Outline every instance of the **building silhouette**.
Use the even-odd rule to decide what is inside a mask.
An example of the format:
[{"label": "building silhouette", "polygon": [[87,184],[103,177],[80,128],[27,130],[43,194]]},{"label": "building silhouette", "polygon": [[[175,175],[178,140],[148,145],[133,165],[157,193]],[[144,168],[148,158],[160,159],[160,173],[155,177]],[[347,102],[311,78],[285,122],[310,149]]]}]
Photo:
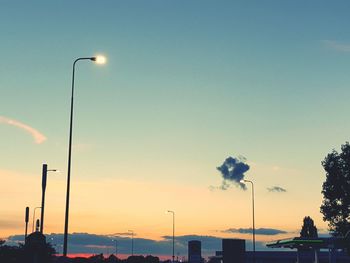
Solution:
[{"label": "building silhouette", "polygon": [[201,249],[201,241],[195,240],[193,240],[188,242],[188,262],[191,263],[200,263],[202,262]]},{"label": "building silhouette", "polygon": [[245,240],[241,239],[223,239],[222,242],[222,257],[223,263],[245,263],[245,255],[246,253]]}]

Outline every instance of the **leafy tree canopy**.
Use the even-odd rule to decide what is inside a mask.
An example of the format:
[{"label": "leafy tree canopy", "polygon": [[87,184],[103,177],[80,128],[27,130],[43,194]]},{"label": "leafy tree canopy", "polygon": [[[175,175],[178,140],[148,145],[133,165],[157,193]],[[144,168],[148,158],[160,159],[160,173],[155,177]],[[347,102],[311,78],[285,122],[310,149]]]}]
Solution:
[{"label": "leafy tree canopy", "polygon": [[304,216],[302,228],[300,233],[300,237],[307,238],[317,238],[318,236],[317,228],[316,227],[312,218],[308,216],[306,216],[305,218]]},{"label": "leafy tree canopy", "polygon": [[322,165],[326,173],[326,180],[323,184],[322,190],[323,200],[320,210],[323,215],[323,220],[328,221],[328,225],[330,230],[334,236],[344,236],[350,229],[350,224],[348,220],[350,215],[350,145],[348,141],[345,144],[341,146],[341,152],[339,153],[334,150],[328,154],[322,162]]}]

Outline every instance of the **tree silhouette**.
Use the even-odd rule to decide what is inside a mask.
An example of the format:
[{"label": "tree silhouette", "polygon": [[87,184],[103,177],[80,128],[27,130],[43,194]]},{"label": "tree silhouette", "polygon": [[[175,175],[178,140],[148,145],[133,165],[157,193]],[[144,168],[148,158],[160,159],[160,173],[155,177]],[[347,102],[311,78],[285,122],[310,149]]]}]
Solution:
[{"label": "tree silhouette", "polygon": [[317,238],[318,236],[317,228],[316,227],[312,218],[308,216],[306,216],[305,218],[304,216],[302,228],[300,233],[300,237],[305,238]]},{"label": "tree silhouette", "polygon": [[326,180],[323,184],[322,192],[323,196],[323,201],[320,210],[323,215],[323,220],[328,221],[328,225],[330,230],[334,236],[344,236],[350,229],[350,224],[348,221],[350,214],[350,145],[348,141],[345,144],[341,146],[341,152],[339,153],[334,150],[326,156],[322,163],[323,168],[326,172]]}]

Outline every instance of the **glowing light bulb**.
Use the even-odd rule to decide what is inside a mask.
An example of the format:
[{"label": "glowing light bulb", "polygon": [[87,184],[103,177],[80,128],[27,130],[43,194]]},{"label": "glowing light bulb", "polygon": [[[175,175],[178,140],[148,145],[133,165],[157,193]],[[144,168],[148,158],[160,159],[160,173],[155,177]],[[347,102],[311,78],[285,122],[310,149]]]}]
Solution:
[{"label": "glowing light bulb", "polygon": [[106,57],[104,56],[99,55],[95,57],[94,60],[97,64],[105,64],[106,62]]}]

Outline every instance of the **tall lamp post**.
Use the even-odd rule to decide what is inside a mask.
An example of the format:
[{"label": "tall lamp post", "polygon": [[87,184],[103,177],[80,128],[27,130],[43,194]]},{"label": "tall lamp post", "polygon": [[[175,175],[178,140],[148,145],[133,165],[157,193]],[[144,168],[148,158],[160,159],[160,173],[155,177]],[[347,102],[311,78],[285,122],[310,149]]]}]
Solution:
[{"label": "tall lamp post", "polygon": [[134,231],[132,230],[128,230],[128,232],[131,232],[132,239],[130,240],[132,241],[131,244],[131,253],[133,257],[134,251],[134,238],[133,240],[134,235]]},{"label": "tall lamp post", "polygon": [[46,188],[47,176],[47,172],[51,171],[55,172],[58,170],[54,169],[48,170],[47,168],[47,164],[43,164],[42,171],[42,194],[41,211],[40,229],[41,234],[43,234],[44,223],[44,219],[45,203],[45,196]]},{"label": "tall lamp post", "polygon": [[253,262],[255,262],[255,250],[256,252],[255,247],[255,215],[254,198],[254,185],[252,181],[243,179],[242,181],[241,179],[241,182],[250,183],[252,187],[252,210],[253,226]]},{"label": "tall lamp post", "polygon": [[174,263],[175,255],[174,250],[175,252],[175,212],[170,210],[166,211],[169,213],[172,213],[173,219],[173,235],[172,244],[173,242],[172,247],[172,262]]},{"label": "tall lamp post", "polygon": [[68,229],[69,209],[69,207],[70,187],[71,165],[71,157],[72,141],[73,119],[74,94],[75,74],[75,67],[77,62],[83,60],[87,60],[94,61],[99,64],[104,64],[106,61],[105,57],[99,56],[95,56],[97,57],[83,57],[76,59],[73,63],[72,81],[71,94],[71,98],[70,119],[69,140],[68,153],[68,164],[67,181],[66,202],[65,217],[64,234],[63,255],[65,258],[67,255]]}]

